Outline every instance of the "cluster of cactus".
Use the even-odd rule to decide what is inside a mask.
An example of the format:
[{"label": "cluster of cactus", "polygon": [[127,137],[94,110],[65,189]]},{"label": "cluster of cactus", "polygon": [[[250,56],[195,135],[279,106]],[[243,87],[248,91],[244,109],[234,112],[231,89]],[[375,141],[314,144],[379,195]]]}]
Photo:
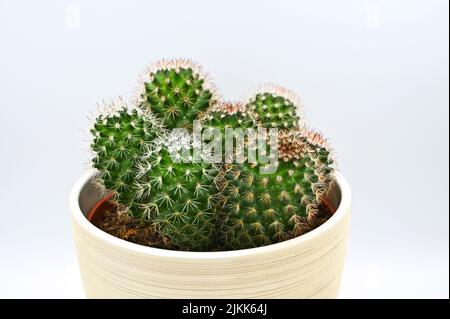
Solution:
[{"label": "cluster of cactus", "polygon": [[[91,131],[92,136],[93,166],[98,170],[95,182],[104,192],[112,193],[112,198],[133,217],[151,225],[170,242],[170,246],[182,250],[203,251],[251,248],[278,242],[301,235],[314,227],[321,206],[334,179],[334,164],[330,148],[321,135],[306,128],[301,113],[301,104],[295,94],[279,87],[264,85],[244,103],[223,102],[219,99],[214,87],[198,66],[187,60],[161,61],[145,71],[141,77],[137,98],[129,106],[121,100],[106,106],[94,119]],[[218,129],[223,138],[227,133],[227,128],[257,131],[262,128],[276,128],[278,140],[275,150],[278,156],[276,161],[266,162],[259,158],[253,162],[232,160],[237,151],[236,147],[219,162],[206,161],[204,152],[196,155],[194,149],[197,142],[192,137],[193,123],[197,119],[204,130]],[[254,136],[248,135],[244,142],[247,149],[255,146]],[[270,174],[263,170],[267,166],[274,168]]]}]

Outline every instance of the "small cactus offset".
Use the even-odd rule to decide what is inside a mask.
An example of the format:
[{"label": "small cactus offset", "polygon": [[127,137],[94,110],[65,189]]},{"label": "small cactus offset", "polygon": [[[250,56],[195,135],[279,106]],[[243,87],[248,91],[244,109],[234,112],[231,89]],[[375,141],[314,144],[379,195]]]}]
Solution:
[{"label": "small cactus offset", "polygon": [[237,129],[242,129],[255,128],[256,124],[255,119],[255,115],[250,112],[245,105],[239,102],[234,102],[226,101],[224,102],[220,102],[210,109],[207,115],[203,121],[203,128],[207,129],[210,128],[216,128],[220,129],[223,134],[226,128]]},{"label": "small cactus offset", "polygon": [[[252,146],[249,140],[257,138],[251,134],[253,132],[258,128],[255,120],[256,117],[249,112],[243,104],[238,102],[228,102],[219,102],[212,108],[209,111],[202,122],[202,127],[206,136],[210,136],[210,132],[216,129],[220,133],[222,141],[225,141],[222,145],[223,153],[222,162],[227,163],[231,163],[244,157],[250,146]],[[241,148],[236,147],[240,136],[243,136]],[[234,143],[232,147],[227,148],[227,141]]]},{"label": "small cactus offset", "polygon": [[256,114],[258,120],[261,125],[268,128],[289,129],[302,126],[302,103],[296,94],[282,87],[270,84],[265,84],[257,88],[252,96],[248,100],[246,104],[247,108]]},{"label": "small cactus offset", "polygon": [[[197,65],[187,60],[172,60],[157,63],[145,72],[140,85],[139,96],[132,108],[121,104],[102,113],[97,117],[91,131],[92,135],[93,165],[98,171],[97,184],[105,191],[113,192],[115,201],[126,207],[129,215],[149,225],[165,238],[169,248],[198,251],[251,248],[275,243],[301,235],[318,226],[326,220],[321,214],[328,193],[334,180],[334,162],[332,152],[326,140],[318,133],[305,128],[301,102],[295,94],[281,87],[270,85],[261,86],[245,103],[220,101],[212,84]],[[210,143],[220,138],[220,161],[211,161],[209,149],[196,152],[199,143],[195,139],[195,119],[201,123],[201,143]],[[261,138],[277,154],[254,158]],[[276,144],[269,137],[268,129],[275,130]],[[242,143],[238,149],[238,141]]]},{"label": "small cactus offset", "polygon": [[164,125],[168,128],[192,128],[192,122],[202,116],[210,106],[214,104],[217,98],[214,86],[198,65],[188,60],[178,59],[179,60],[162,61],[154,65],[145,71],[141,77],[141,86],[138,98],[142,101],[141,106],[144,109],[150,110],[161,118]]}]

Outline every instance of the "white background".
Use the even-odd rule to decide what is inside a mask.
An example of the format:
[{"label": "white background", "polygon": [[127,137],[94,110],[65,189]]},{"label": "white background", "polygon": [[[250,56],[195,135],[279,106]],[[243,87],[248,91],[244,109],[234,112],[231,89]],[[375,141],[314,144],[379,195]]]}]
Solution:
[{"label": "white background", "polygon": [[375,0],[341,1],[126,1],[0,1],[0,297],[84,297],[78,271],[72,238],[68,200],[68,191],[89,162],[82,130],[87,127],[86,114],[95,110],[97,101],[119,96],[129,97],[136,84],[137,75],[147,64],[160,58],[187,57],[200,62],[211,73],[223,95],[234,100],[242,98],[250,88],[262,82],[273,82],[297,91],[303,99],[310,124],[329,137],[336,150],[341,170],[353,189],[353,210],[349,247],[341,293],[344,298],[449,297],[449,150],[448,146],[449,60],[449,31],[448,1],[379,1]]}]

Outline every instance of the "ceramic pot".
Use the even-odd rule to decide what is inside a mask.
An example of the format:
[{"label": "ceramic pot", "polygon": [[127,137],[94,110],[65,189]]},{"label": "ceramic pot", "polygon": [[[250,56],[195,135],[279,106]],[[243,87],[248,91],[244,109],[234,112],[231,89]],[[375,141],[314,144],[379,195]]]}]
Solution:
[{"label": "ceramic pot", "polygon": [[302,236],[279,243],[257,248],[220,252],[190,252],[166,250],[138,245],[112,236],[96,227],[85,217],[101,199],[101,195],[91,183],[95,171],[89,171],[79,178],[71,191],[70,206],[73,222],[73,229],[81,276],[87,298],[290,298],[337,298],[346,251],[351,200],[351,194],[349,186],[341,174],[336,174],[337,183],[328,195],[328,201],[336,210],[333,216],[321,226]]}]

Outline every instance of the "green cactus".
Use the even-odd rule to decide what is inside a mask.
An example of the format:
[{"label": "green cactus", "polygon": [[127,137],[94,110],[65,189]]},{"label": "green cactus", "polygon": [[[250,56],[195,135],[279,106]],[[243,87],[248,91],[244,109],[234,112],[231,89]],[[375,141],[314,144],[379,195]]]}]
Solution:
[{"label": "green cactus", "polygon": [[253,163],[229,164],[226,169],[223,192],[226,203],[223,207],[221,232],[224,245],[227,249],[238,249],[256,247],[282,241],[303,234],[315,226],[319,220],[317,216],[323,200],[333,181],[333,158],[329,146],[320,134],[301,128],[304,124],[299,111],[301,105],[296,95],[278,86],[262,86],[247,102],[246,106],[251,114],[256,118],[258,124],[266,128],[279,128],[278,149],[279,162],[275,162],[276,172],[268,174],[261,173],[261,163]]},{"label": "green cactus", "polygon": [[257,164],[250,165],[246,163],[240,164],[230,164],[225,175],[226,185],[223,192],[226,200],[223,210],[222,219],[225,215],[222,232],[223,241],[226,248],[231,249],[251,248],[274,243],[298,236],[309,230],[316,221],[316,217],[324,196],[328,190],[333,179],[332,159],[329,149],[323,140],[319,140],[318,136],[303,131],[296,134],[289,134],[289,140],[299,148],[284,147],[282,139],[280,147],[283,151],[281,160],[276,163],[277,169],[275,173],[262,175]]},{"label": "green cactus", "polygon": [[[252,164],[247,162],[239,163],[230,162],[221,166],[221,192],[223,205],[220,210],[219,231],[221,241],[226,249],[238,249],[256,247],[282,241],[299,235],[306,232],[318,212],[324,191],[328,190],[332,172],[332,159],[329,148],[320,135],[299,128],[291,130],[281,130],[279,134],[279,161],[271,164],[276,166],[276,171],[270,174],[266,174],[260,170],[262,166],[267,167],[266,163],[257,162]],[[213,112],[209,114],[204,124],[205,129],[218,128],[225,138],[225,128],[256,129],[255,120],[255,115],[240,104],[224,103],[217,105]],[[246,140],[246,148],[250,147],[250,140]]]},{"label": "green cactus", "polygon": [[[93,165],[99,172],[96,182],[104,191],[113,191],[118,203],[126,206],[130,215],[155,226],[170,240],[171,245],[186,250],[205,250],[210,248],[215,239],[216,208],[218,199],[216,183],[217,170],[213,164],[185,162],[185,154],[191,150],[180,137],[169,139],[170,134],[162,132],[158,123],[150,114],[144,114],[139,110],[121,106],[109,114],[98,116],[91,131],[93,138],[91,147],[94,152]],[[179,145],[179,150],[169,152],[175,145]]]},{"label": "green cactus", "polygon": [[[321,135],[304,128],[303,119],[299,111],[301,104],[293,93],[276,86],[264,86],[245,103],[218,102],[214,88],[196,65],[186,59],[159,62],[144,75],[136,107],[128,107],[122,102],[98,115],[91,130],[92,136],[93,166],[99,171],[96,182],[102,190],[113,192],[118,203],[126,207],[131,216],[149,224],[168,240],[170,248],[199,251],[248,248],[275,243],[300,235],[319,224],[318,212],[334,179],[333,159],[330,148]],[[203,131],[218,129],[222,139],[233,129],[233,138],[240,136],[235,129],[242,129],[245,154],[239,154],[248,160],[250,149],[255,150],[255,134],[262,128],[278,128],[278,160],[267,163],[259,157],[256,162],[236,161],[238,150],[236,145],[232,144],[231,152],[225,153],[221,163],[212,163],[205,160],[208,153],[195,154],[195,142],[190,134],[194,120],[201,120]],[[261,169],[269,167],[275,168],[275,172],[269,174]],[[187,130],[170,131],[176,128],[186,128]],[[267,142],[269,135],[263,135]]]},{"label": "green cactus", "polygon": [[267,128],[289,129],[301,126],[302,120],[301,110],[302,105],[296,94],[284,88],[278,86],[267,84],[259,87],[256,91],[247,101],[246,105],[248,109],[256,114],[261,125]]},{"label": "green cactus", "polygon": [[189,60],[170,60],[157,63],[146,71],[142,77],[141,91],[139,96],[142,108],[150,110],[162,119],[162,123],[168,128],[192,128],[192,122],[197,119],[201,118],[209,107],[214,104],[217,98],[214,87],[198,66]]},{"label": "green cactus", "polygon": [[[161,149],[153,152],[144,160],[139,163],[139,172],[134,183],[136,191],[136,199],[139,209],[131,213],[135,216],[151,222],[160,230],[161,234],[169,238],[172,244],[183,250],[195,250],[200,251],[210,249],[215,240],[216,209],[219,198],[218,189],[216,185],[218,169],[212,164],[203,162],[196,163],[191,161],[186,152],[190,153],[190,147],[170,152],[165,144]],[[173,141],[169,142],[173,145]]]},{"label": "green cactus", "polygon": [[134,194],[133,184],[137,174],[136,165],[147,152],[152,142],[157,136],[160,130],[160,124],[153,116],[146,114],[135,108],[129,107],[122,101],[117,101],[105,106],[107,110],[96,117],[91,130],[92,139],[91,148],[94,154],[92,161],[93,166],[97,169],[99,173],[96,179],[96,183],[102,190],[114,192],[114,197],[122,204],[132,207],[135,195]]},{"label": "green cactus", "polygon": [[[222,145],[222,162],[227,163],[231,162],[237,159],[239,154],[245,159],[247,154],[246,150],[249,145],[250,133],[252,128],[256,132],[257,127],[254,115],[249,112],[242,103],[226,102],[220,102],[215,105],[215,107],[211,108],[202,122],[203,133],[207,136],[210,130],[217,129],[220,131],[222,141],[225,141]],[[244,136],[241,150],[237,148],[237,140],[234,140],[240,135]],[[233,147],[228,149],[227,150],[226,140],[227,134],[231,134],[228,140],[233,143]],[[206,139],[205,142],[210,141]]]},{"label": "green cactus", "polygon": [[223,133],[225,133],[225,129],[228,128],[236,129],[237,128],[246,129],[251,128],[255,128],[256,125],[254,115],[250,113],[247,109],[242,103],[236,102],[219,102],[212,108],[209,111],[204,119],[202,124],[204,129],[213,128],[218,128]]}]

